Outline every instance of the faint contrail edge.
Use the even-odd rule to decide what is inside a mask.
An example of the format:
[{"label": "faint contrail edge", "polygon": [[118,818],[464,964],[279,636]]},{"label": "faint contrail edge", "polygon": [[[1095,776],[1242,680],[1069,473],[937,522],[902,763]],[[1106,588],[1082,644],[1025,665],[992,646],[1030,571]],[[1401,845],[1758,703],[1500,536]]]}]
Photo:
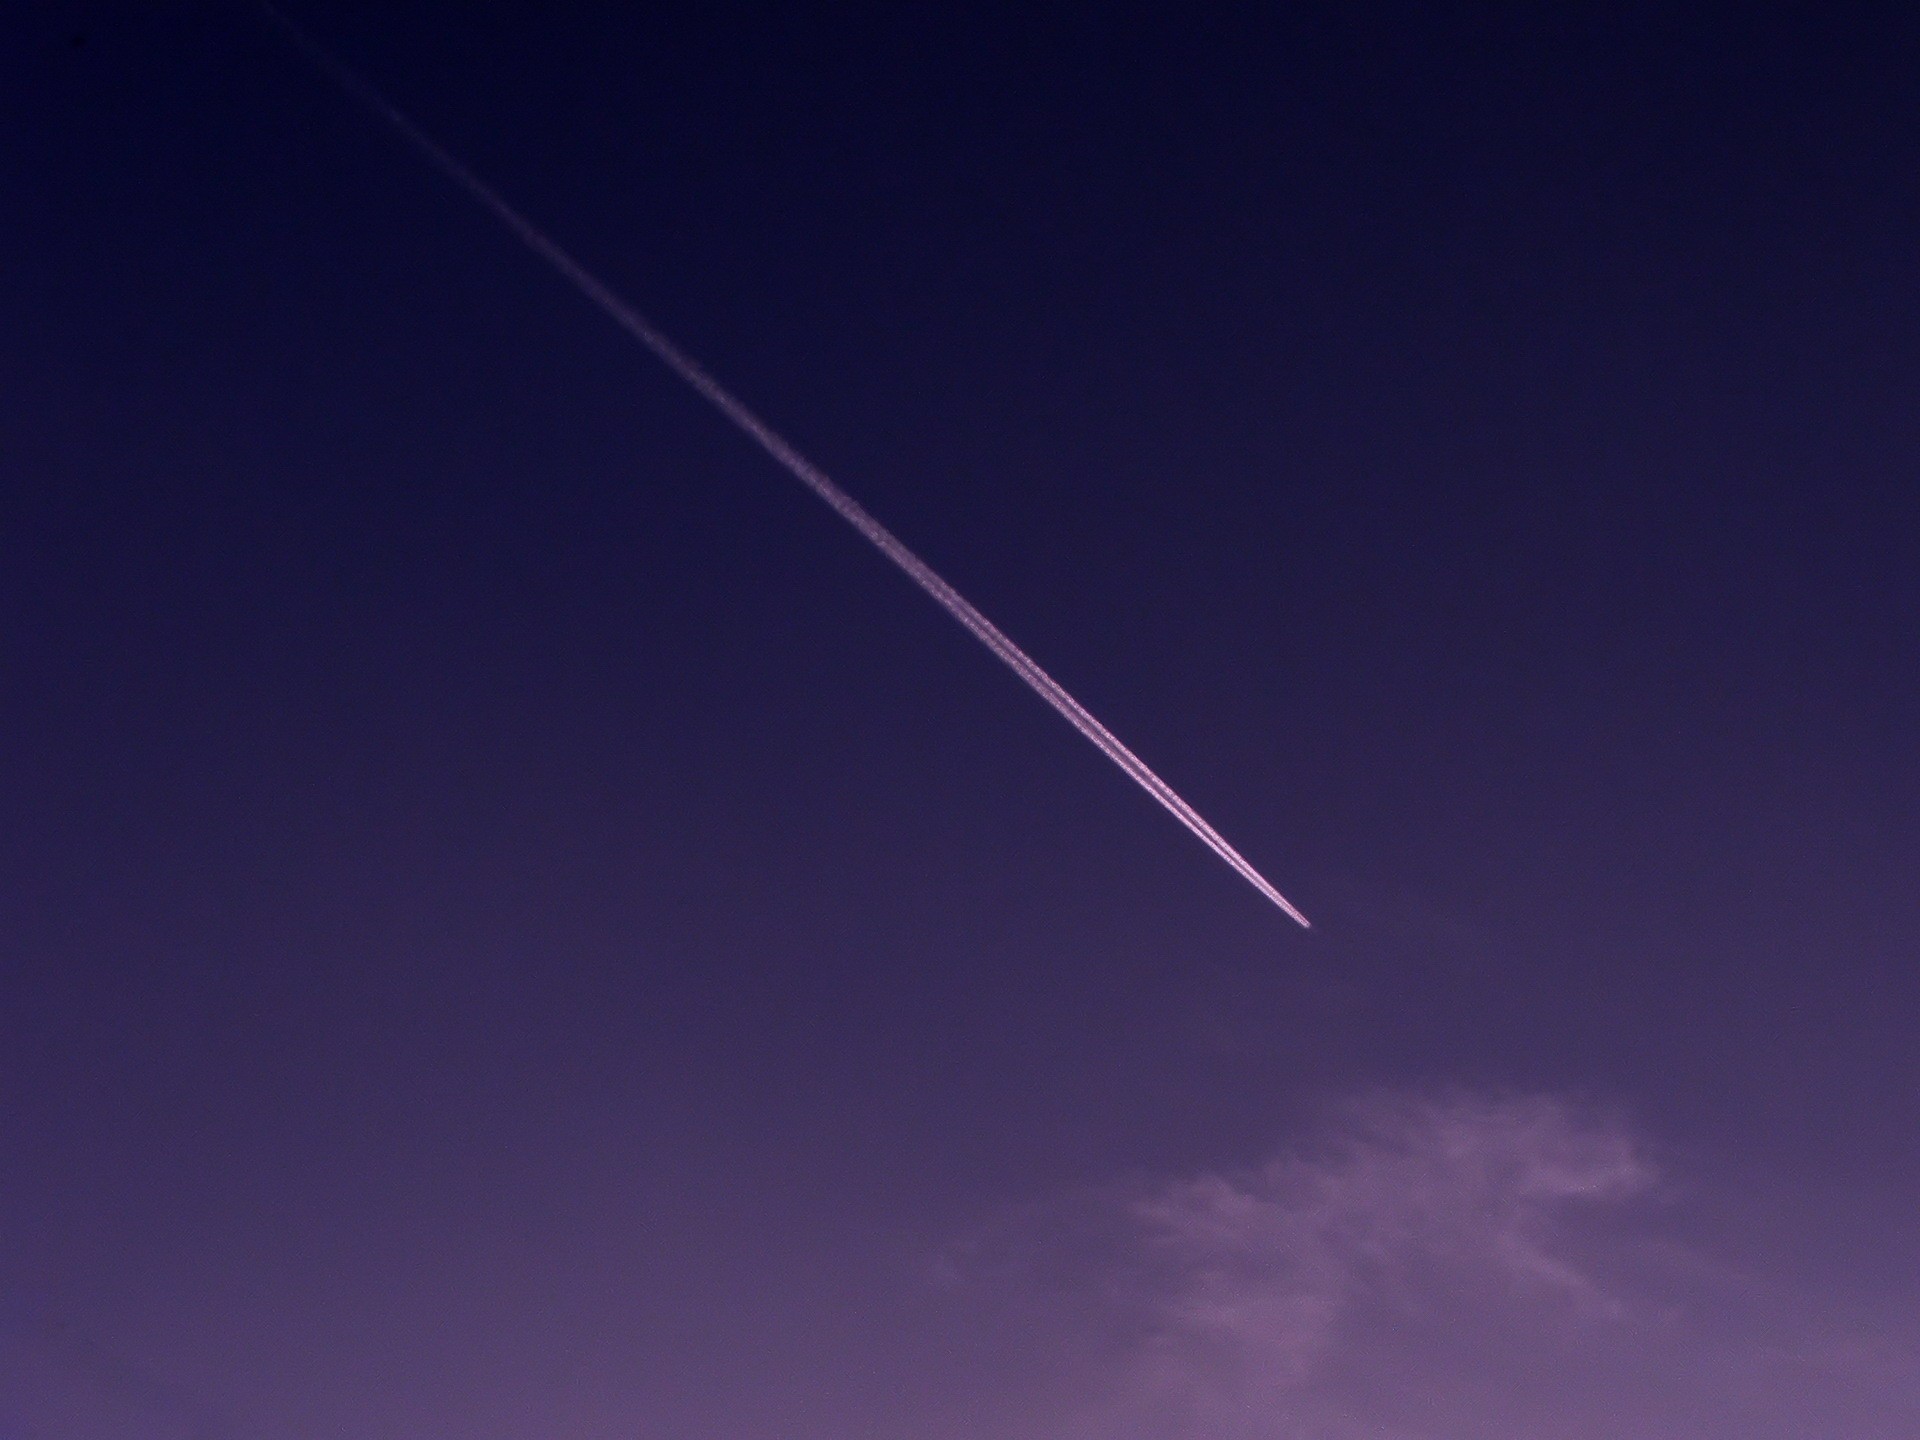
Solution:
[{"label": "faint contrail edge", "polygon": [[1006,635],[859,504],[642,315],[584,267],[364,79],[344,65],[275,5],[262,0],[261,8],[310,60],[396,129],[439,170],[490,211],[506,227],[855,528],[993,652],[1088,739],[1259,892],[1305,928],[1310,922],[1200,815]]}]

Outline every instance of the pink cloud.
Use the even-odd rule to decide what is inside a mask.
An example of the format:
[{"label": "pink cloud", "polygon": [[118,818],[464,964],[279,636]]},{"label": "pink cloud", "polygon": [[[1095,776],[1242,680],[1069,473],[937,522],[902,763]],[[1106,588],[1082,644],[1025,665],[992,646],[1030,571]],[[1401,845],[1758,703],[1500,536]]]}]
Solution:
[{"label": "pink cloud", "polygon": [[1805,1319],[1809,1300],[1666,1233],[1674,1197],[1642,1138],[1620,1117],[1547,1097],[1422,1096],[1380,1094],[1341,1107],[1318,1129],[1258,1165],[1147,1183],[1051,1214],[1036,1210],[1016,1226],[1030,1274],[1051,1266],[1056,1286],[1078,1286],[1087,1300],[1078,1315],[1055,1314],[1059,1329],[1106,1325],[1102,1364],[1081,1366],[1078,1399],[1017,1433],[1047,1440],[1617,1440],[1769,1440],[1846,1434],[1850,1440],[1887,1440],[1920,1432],[1912,1336],[1818,1329]]}]

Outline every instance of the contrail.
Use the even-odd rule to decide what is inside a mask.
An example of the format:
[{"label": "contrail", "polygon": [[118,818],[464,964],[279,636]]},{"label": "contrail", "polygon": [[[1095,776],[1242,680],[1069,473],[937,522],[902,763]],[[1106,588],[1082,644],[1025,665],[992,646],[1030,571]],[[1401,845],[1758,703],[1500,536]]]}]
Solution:
[{"label": "contrail", "polygon": [[430,163],[494,215],[509,230],[842,517],[934,599],[1069,722],[1261,894],[1305,928],[1311,923],[1198,813],[1025,652],[836,483],[754,413],[699,364],[404,113],[270,2],[260,7],[309,59],[351,94],[394,127]]}]

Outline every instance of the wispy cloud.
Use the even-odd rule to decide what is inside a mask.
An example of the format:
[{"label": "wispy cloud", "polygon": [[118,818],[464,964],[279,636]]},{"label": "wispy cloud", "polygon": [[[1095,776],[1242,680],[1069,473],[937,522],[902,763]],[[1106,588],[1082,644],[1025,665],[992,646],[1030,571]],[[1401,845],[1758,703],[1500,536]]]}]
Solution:
[{"label": "wispy cloud", "polygon": [[1548,1097],[1427,1096],[1380,1094],[1342,1106],[1320,1127],[1259,1166],[1146,1182],[1026,1214],[987,1252],[1019,1256],[1018,1274],[1080,1299],[1075,1323],[1100,1325],[1108,1344],[1099,1364],[1081,1366],[1078,1398],[1020,1433],[1058,1440],[1543,1440],[1773,1440],[1824,1435],[1877,1440],[1920,1433],[1920,1372],[1911,1335],[1837,1329],[1806,1296],[1676,1236],[1678,1198],[1700,1187],[1670,1185],[1642,1137],[1620,1116]]}]

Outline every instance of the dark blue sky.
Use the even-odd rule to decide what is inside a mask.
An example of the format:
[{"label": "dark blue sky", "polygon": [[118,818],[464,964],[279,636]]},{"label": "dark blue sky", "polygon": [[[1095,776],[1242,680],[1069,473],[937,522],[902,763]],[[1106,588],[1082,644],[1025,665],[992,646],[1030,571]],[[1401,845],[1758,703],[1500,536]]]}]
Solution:
[{"label": "dark blue sky", "polygon": [[[0,1285],[0,1421],[40,1436],[150,1434],[205,1402],[249,1436],[1039,1437],[1590,1436],[1911,1434],[1920,1351],[1898,1318],[1920,1279],[1916,931],[1920,861],[1920,423],[1920,151],[1911,22],[1774,7],[1729,21],[1626,6],[1549,16],[1456,7],[1321,7],[1268,18],[965,10],[300,6],[316,32],[768,417],[1034,654],[1316,919],[1298,933],[1169,821],[844,526],[241,7],[59,4],[8,19],[0,44],[0,686]],[[1540,1296],[1512,1297],[1516,1233],[1575,1278],[1620,1365],[1525,1413],[1431,1381],[1466,1374],[1504,1395]],[[1381,1194],[1458,1196],[1496,1262],[1424,1286],[1487,1332],[1458,1355],[1367,1308],[1397,1290],[1323,1237],[1379,1226],[1417,1273],[1481,1250],[1432,1238]],[[1166,1277],[1163,1224],[1218,1236],[1194,1196],[1226,1193],[1279,1218],[1244,1244],[1321,1257],[1312,1284],[1234,1251]],[[1600,1239],[1568,1238],[1533,1180],[1482,1205],[1459,1156],[1552,1157],[1609,1207]],[[1206,1277],[1252,1269],[1234,1314],[1306,1305],[1331,1329],[1241,1332],[1169,1382]],[[1710,1393],[1644,1378],[1667,1352],[1769,1379]],[[1817,1355],[1857,1413],[1767,1369],[1777,1354]],[[1684,1297],[1655,1252],[1746,1288]],[[1679,1340],[1632,1330],[1664,1306],[1687,1315]],[[1161,1294],[1119,1319],[1096,1296]]]}]

